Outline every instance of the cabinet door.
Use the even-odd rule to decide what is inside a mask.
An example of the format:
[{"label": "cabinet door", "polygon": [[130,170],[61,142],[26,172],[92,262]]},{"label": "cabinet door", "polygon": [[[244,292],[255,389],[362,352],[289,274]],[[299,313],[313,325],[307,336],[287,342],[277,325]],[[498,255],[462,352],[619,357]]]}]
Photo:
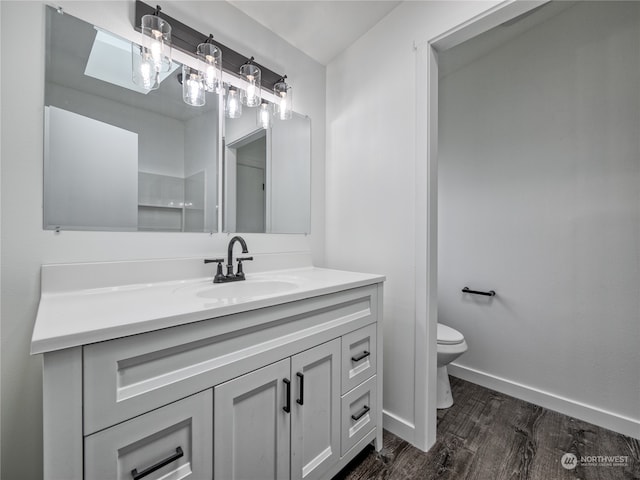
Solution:
[{"label": "cabinet door", "polygon": [[290,388],[284,380],[290,381],[290,359],[285,359],[224,383],[214,388],[214,480],[289,480],[290,422],[290,415],[284,407],[291,403]]},{"label": "cabinet door", "polygon": [[341,356],[340,339],[336,339],[291,357],[291,368],[294,400],[292,400],[292,420],[291,478],[308,480],[321,478],[331,466],[339,460],[340,452],[340,385],[341,373],[340,360]]}]

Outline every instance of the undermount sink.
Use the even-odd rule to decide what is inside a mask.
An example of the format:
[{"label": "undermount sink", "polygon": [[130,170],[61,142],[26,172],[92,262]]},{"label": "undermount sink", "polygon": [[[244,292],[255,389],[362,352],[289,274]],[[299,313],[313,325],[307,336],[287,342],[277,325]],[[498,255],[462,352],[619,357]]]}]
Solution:
[{"label": "undermount sink", "polygon": [[245,301],[254,298],[276,295],[288,292],[299,288],[298,284],[294,282],[282,280],[260,279],[250,279],[231,283],[218,284],[208,283],[205,285],[194,285],[177,289],[181,293],[194,295],[197,297],[215,301]]}]

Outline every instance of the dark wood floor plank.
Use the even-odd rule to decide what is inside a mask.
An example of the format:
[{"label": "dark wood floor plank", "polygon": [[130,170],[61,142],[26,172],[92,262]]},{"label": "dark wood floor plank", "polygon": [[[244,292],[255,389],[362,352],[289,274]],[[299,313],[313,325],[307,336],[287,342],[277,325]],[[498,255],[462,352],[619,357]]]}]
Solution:
[{"label": "dark wood floor plank", "polygon": [[[360,455],[333,480],[640,480],[640,441],[616,433],[456,378],[451,378],[452,393],[456,402],[451,408],[438,411],[438,433],[436,443],[428,453],[422,452],[403,440],[388,432],[384,431],[384,448],[379,454],[372,447]],[[574,470],[567,470],[560,464],[564,453],[573,453],[579,459],[583,456],[611,455],[628,456],[630,462],[625,466],[604,466],[578,465]]]}]

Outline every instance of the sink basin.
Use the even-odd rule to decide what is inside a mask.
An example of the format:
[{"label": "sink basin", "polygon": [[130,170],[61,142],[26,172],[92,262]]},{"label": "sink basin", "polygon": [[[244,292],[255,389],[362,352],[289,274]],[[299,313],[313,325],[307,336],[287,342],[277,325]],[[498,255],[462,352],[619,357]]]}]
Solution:
[{"label": "sink basin", "polygon": [[265,279],[251,279],[249,280],[219,284],[208,283],[205,285],[194,285],[187,287],[183,287],[179,289],[180,293],[189,294],[212,301],[230,302],[245,301],[257,298],[281,294],[300,288],[298,284],[290,281]]},{"label": "sink basin", "polygon": [[196,292],[196,296],[209,299],[216,298],[238,298],[245,299],[273,295],[288,292],[298,287],[295,283],[277,280],[261,280],[245,281],[247,280],[225,284],[213,284],[206,288],[202,288]]}]

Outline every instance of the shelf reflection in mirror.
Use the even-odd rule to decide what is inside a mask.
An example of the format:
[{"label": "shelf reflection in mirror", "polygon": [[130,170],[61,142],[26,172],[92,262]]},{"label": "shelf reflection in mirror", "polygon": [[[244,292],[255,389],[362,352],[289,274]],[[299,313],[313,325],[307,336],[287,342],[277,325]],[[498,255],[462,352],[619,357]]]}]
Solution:
[{"label": "shelf reflection in mirror", "polygon": [[218,107],[220,98],[214,93],[206,93],[206,106],[196,107],[185,104],[182,99],[182,87],[177,78],[182,66],[174,62],[169,71],[162,74],[160,88],[149,92],[132,83],[132,46],[129,42],[74,17],[47,6],[47,32],[45,89],[44,225],[45,229],[211,232],[217,230],[217,158],[219,135]]}]

